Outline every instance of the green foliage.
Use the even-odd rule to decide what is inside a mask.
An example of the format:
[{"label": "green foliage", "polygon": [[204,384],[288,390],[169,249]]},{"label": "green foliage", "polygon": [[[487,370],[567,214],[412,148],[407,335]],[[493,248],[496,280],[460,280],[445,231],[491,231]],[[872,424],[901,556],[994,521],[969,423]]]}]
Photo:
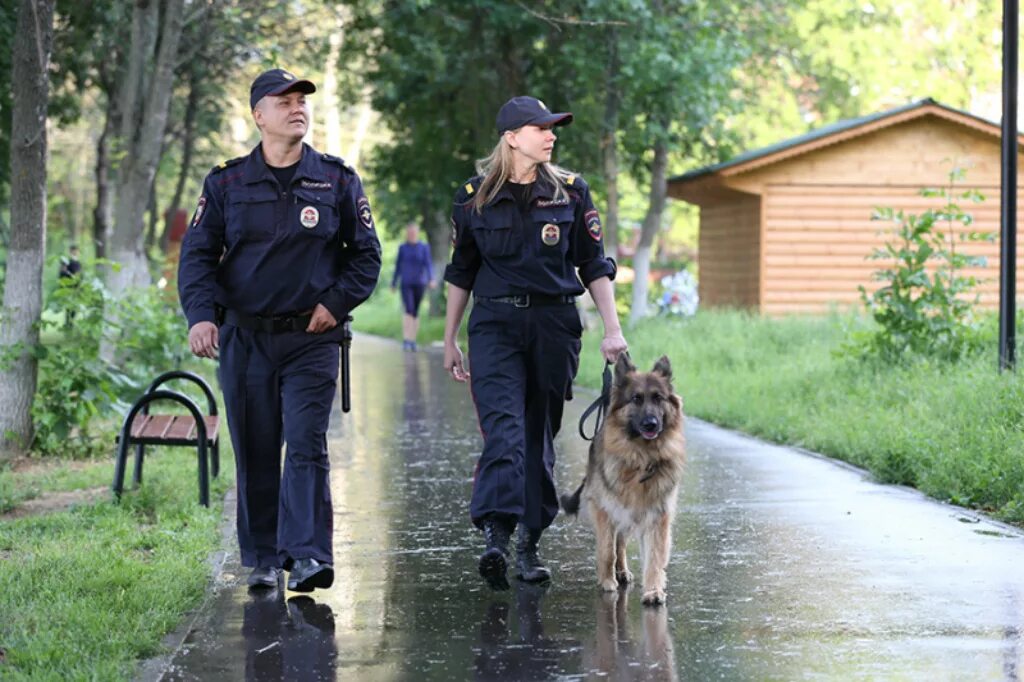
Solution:
[{"label": "green foliage", "polygon": [[[1017,523],[1024,523],[1024,421],[1024,385],[1014,373],[998,373],[996,355],[997,325],[993,314],[981,317],[979,327],[987,351],[970,354],[956,364],[925,358],[896,366],[876,359],[860,360],[837,356],[834,351],[855,330],[869,328],[874,322],[864,317],[796,317],[772,319],[740,312],[702,311],[686,321],[660,317],[646,319],[627,335],[631,354],[639,366],[648,368],[664,353],[672,360],[676,390],[684,398],[687,414],[774,441],[799,446],[867,468],[882,482],[913,485],[932,497],[993,513],[996,517]],[[599,353],[600,329],[585,334],[577,383],[599,389],[603,362]]]},{"label": "green foliage", "polygon": [[[859,287],[862,300],[879,326],[877,330],[856,335],[845,352],[878,356],[889,362],[900,362],[911,356],[927,356],[954,361],[970,350],[974,335],[973,307],[978,295],[969,296],[979,283],[976,277],[961,274],[966,266],[985,266],[985,259],[957,249],[957,242],[991,241],[995,235],[969,230],[974,219],[957,203],[961,201],[981,202],[985,198],[976,190],[957,191],[956,184],[964,179],[965,171],[955,167],[949,174],[949,183],[945,188],[921,190],[921,196],[942,199],[944,204],[917,215],[887,207],[877,209],[872,219],[893,222],[895,237],[873,251],[868,259],[891,261],[891,265],[875,272],[873,278],[886,284],[870,294],[864,286]],[[968,228],[957,240],[956,225]]]},{"label": "green foliage", "polygon": [[[110,296],[101,279],[92,275],[74,279],[62,279],[48,301],[43,320],[43,330],[54,330],[53,341],[38,346],[39,380],[32,410],[35,433],[32,449],[42,454],[76,457],[91,456],[110,446],[111,420],[115,420],[127,410],[128,405],[156,374],[178,367],[183,360],[180,319],[174,305],[155,287],[136,291],[117,301]],[[103,339],[110,341],[118,351],[113,363],[103,360],[100,352]],[[120,327],[114,320],[124,321]]]}]

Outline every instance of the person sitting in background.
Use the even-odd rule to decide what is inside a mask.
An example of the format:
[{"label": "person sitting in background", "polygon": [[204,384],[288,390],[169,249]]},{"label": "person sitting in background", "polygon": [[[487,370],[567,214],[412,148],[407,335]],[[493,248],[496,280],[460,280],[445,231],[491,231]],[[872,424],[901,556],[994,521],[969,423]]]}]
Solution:
[{"label": "person sitting in background", "polygon": [[419,227],[414,221],[406,225],[406,240],[399,247],[391,288],[395,289],[399,281],[403,308],[403,350],[414,351],[418,348],[416,341],[419,327],[418,310],[427,286],[435,288],[430,248],[428,243],[419,241]]}]

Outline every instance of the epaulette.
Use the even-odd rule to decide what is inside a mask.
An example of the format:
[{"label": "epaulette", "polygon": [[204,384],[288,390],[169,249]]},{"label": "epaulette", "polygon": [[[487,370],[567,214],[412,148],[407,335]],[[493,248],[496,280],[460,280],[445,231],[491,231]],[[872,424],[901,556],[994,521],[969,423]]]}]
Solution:
[{"label": "epaulette", "polygon": [[466,181],[460,188],[458,194],[464,194],[467,201],[473,196],[481,183],[482,179],[479,175]]},{"label": "epaulette", "polygon": [[322,160],[333,163],[342,167],[352,173],[357,173],[353,166],[345,161],[341,158],[327,153],[321,153]]},{"label": "epaulette", "polygon": [[239,164],[247,158],[246,156],[242,156],[227,160],[219,164],[212,169],[211,173],[219,172],[229,167]]}]

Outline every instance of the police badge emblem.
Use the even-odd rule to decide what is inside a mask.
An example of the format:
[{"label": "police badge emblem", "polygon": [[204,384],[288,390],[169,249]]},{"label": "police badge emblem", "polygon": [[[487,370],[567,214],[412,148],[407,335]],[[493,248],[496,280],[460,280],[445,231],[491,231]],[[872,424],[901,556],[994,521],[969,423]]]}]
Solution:
[{"label": "police badge emblem", "polygon": [[596,210],[590,210],[585,215],[585,220],[588,232],[595,241],[600,241],[602,237],[602,230],[599,215]]},{"label": "police badge emblem", "polygon": [[549,223],[542,228],[541,234],[542,242],[548,246],[554,246],[558,244],[560,239],[560,229],[558,225]]},{"label": "police badge emblem", "polygon": [[305,206],[300,213],[300,223],[307,229],[313,229],[319,222],[319,212],[314,206]]},{"label": "police badge emblem", "polygon": [[204,212],[207,201],[204,195],[199,198],[197,207],[191,224],[194,228],[200,221]]},{"label": "police badge emblem", "polygon": [[357,200],[357,213],[362,224],[368,229],[374,229],[374,223],[368,199],[364,195]]}]

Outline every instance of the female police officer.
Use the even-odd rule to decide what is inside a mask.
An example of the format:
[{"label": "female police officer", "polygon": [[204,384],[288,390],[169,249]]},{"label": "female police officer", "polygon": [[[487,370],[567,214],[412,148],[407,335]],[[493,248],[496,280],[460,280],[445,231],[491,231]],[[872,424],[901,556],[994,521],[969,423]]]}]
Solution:
[{"label": "female police officer", "polygon": [[479,561],[480,573],[494,589],[505,589],[509,538],[517,523],[520,531],[516,551],[520,579],[533,582],[551,577],[536,555],[542,531],[551,524],[559,508],[553,478],[554,452],[552,442],[560,427],[563,407],[577,369],[582,325],[573,299],[589,289],[604,323],[603,356],[610,361],[626,348],[612,298],[615,262],[603,255],[601,223],[584,180],[550,163],[555,137],[552,127],[571,123],[571,113],[552,113],[535,97],[515,97],[504,104],[496,117],[499,140],[491,155],[477,164],[480,175],[466,182],[455,195],[452,220],[454,251],[444,277],[449,284],[445,336],[445,367],[457,382],[469,379],[456,338],[471,290],[475,299],[468,326],[472,391],[485,444],[478,462],[470,512],[473,522],[485,532],[486,548]]}]

